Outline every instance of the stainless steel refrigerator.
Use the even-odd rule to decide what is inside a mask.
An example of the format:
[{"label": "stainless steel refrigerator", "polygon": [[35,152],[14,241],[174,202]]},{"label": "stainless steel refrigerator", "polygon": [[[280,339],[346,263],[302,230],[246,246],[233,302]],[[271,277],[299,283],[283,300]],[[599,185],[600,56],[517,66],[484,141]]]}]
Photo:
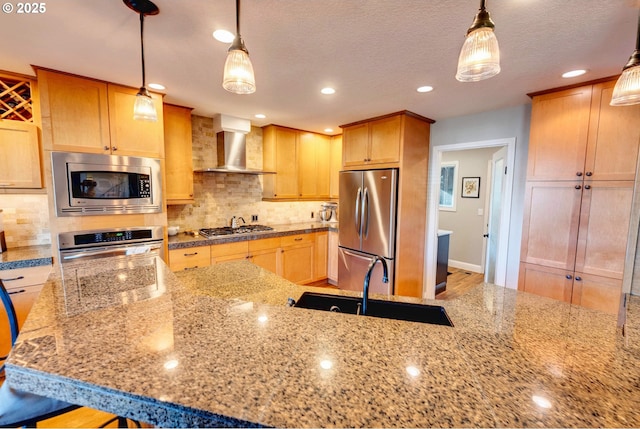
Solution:
[{"label": "stainless steel refrigerator", "polygon": [[375,293],[392,294],[394,289],[394,268],[398,169],[383,169],[381,170],[349,171],[340,171],[339,182],[339,250],[338,285],[339,289],[362,291],[365,274],[373,256],[378,255],[386,260],[389,271],[389,283],[382,283],[382,263],[375,264],[370,283],[370,292]]}]

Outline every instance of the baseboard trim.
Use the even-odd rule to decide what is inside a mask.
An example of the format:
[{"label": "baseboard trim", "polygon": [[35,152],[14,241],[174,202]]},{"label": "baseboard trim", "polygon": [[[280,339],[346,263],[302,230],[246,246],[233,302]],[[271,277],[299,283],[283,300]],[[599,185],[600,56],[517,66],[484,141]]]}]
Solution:
[{"label": "baseboard trim", "polygon": [[483,274],[484,272],[483,268],[479,265],[471,264],[464,262],[463,262],[450,259],[448,261],[448,266],[473,272]]}]

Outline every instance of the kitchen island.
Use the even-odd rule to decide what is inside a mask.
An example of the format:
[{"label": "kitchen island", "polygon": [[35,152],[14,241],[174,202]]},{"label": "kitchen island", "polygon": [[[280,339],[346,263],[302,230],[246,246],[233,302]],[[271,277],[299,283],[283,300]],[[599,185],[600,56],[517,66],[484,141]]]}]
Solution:
[{"label": "kitchen island", "polygon": [[[114,259],[99,265],[69,267],[51,277],[37,301],[9,360],[6,377],[11,386],[164,426],[386,427],[509,426],[583,427],[640,426],[640,337],[640,300],[634,296],[628,303],[624,336],[614,316],[485,283],[456,300],[443,302],[455,328],[286,307],[286,301],[314,288],[294,285],[248,262],[232,262],[173,274],[160,259],[140,257],[126,262]],[[411,298],[387,297],[387,299],[417,302]]]}]

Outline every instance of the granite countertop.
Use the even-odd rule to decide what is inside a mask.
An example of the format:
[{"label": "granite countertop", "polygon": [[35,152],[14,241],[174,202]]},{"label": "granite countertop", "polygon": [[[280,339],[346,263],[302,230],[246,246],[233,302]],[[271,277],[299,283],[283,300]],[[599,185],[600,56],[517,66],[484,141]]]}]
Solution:
[{"label": "granite countertop", "polygon": [[0,253],[0,270],[4,270],[39,266],[52,264],[52,253],[50,245],[36,245],[30,246],[10,248],[6,251]]},{"label": "granite countertop", "polygon": [[305,233],[310,233],[320,231],[338,231],[338,222],[305,222],[303,223],[277,225],[269,225],[274,229],[271,231],[266,231],[228,235],[208,239],[197,235],[193,236],[184,232],[181,232],[174,236],[170,236],[168,240],[168,250],[219,244],[268,238]]},{"label": "granite countertop", "polygon": [[[456,327],[448,327],[286,307],[286,299],[317,288],[299,287],[246,261],[226,263],[173,274],[160,259],[141,256],[126,263],[113,257],[100,264],[68,267],[48,280],[27,321],[7,365],[7,381],[15,387],[124,415],[160,426],[245,426],[264,425],[282,427],[640,427],[640,350],[637,345],[640,300],[633,298],[629,303],[624,337],[615,316],[488,284],[481,285],[454,301],[441,301]],[[390,297],[395,300],[418,301],[414,299]]]}]

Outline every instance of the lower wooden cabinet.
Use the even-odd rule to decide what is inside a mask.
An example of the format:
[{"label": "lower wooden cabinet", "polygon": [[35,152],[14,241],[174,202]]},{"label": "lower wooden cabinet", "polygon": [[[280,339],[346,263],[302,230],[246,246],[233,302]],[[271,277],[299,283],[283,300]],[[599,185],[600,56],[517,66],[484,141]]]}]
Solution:
[{"label": "lower wooden cabinet", "polygon": [[248,259],[253,263],[267,270],[277,274],[279,273],[279,259],[280,243],[281,241],[279,237],[271,238],[248,241]]},{"label": "lower wooden cabinet", "polygon": [[211,262],[211,253],[210,246],[198,246],[189,248],[169,250],[169,263],[171,270],[175,272],[194,268],[210,266]]},{"label": "lower wooden cabinet", "polygon": [[578,272],[532,264],[521,263],[520,267],[519,290],[581,306],[617,315],[620,307],[622,280],[599,276]]},{"label": "lower wooden cabinet", "polygon": [[[30,311],[32,306],[39,294],[51,271],[51,265],[41,266],[0,271],[0,278],[5,286],[10,295],[12,303],[17,315],[19,328],[21,328],[25,321]],[[0,307],[0,351],[0,356],[6,356],[11,348],[11,339],[10,330],[4,307]]]},{"label": "lower wooden cabinet", "polygon": [[209,246],[211,247],[211,265],[218,263],[247,259],[248,249],[248,241],[242,241]]},{"label": "lower wooden cabinet", "polygon": [[314,281],[314,249],[315,239],[314,234],[296,234],[298,235],[285,236],[281,238],[281,244],[282,270],[280,275],[291,282],[301,284],[308,283]]},{"label": "lower wooden cabinet", "polygon": [[329,231],[328,236],[328,262],[327,275],[328,279],[331,284],[337,285],[338,279],[338,239],[339,237],[338,232]]}]

